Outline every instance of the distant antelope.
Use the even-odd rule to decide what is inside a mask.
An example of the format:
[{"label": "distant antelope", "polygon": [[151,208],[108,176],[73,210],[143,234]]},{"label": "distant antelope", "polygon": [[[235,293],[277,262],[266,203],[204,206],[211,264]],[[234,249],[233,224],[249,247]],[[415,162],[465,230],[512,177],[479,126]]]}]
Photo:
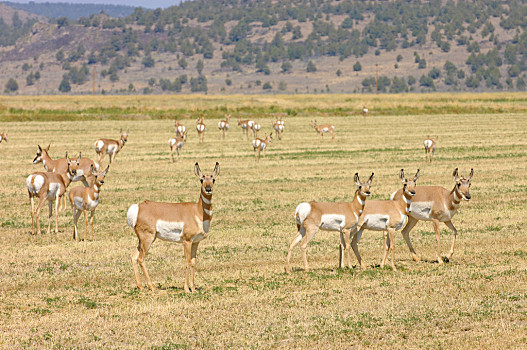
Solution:
[{"label": "distant antelope", "polygon": [[99,157],[98,162],[100,166],[102,164],[102,160],[107,153],[109,156],[109,162],[110,164],[114,161],[117,154],[124,146],[127,140],[129,134],[129,130],[123,133],[123,129],[120,129],[120,140],[106,139],[99,139],[95,142],[94,146],[95,150]]},{"label": "distant antelope", "polygon": [[[195,291],[194,280],[194,273],[198,246],[201,240],[208,236],[213,213],[212,208],[212,192],[215,181],[220,169],[217,162],[212,175],[203,175],[197,162],[195,168],[195,173],[201,182],[201,193],[197,203],[166,203],[146,201],[138,205],[134,203],[127,211],[127,222],[134,230],[139,240],[137,250],[133,252],[131,259],[138,288],[142,290],[143,286],[139,274],[137,263],[141,266],[144,275],[151,290],[155,290],[146,268],[144,260],[149,249],[156,238],[171,242],[183,243],[184,251],[187,264],[185,284],[184,288],[186,292]],[[190,288],[189,287],[189,279],[191,275]]]},{"label": "distant antelope", "polygon": [[316,120],[312,121],[311,122],[312,126],[319,135],[319,141],[321,141],[324,134],[326,133],[330,133],[332,137],[332,143],[333,141],[335,136],[334,132],[335,128],[334,126],[330,124],[318,125]]},{"label": "distant antelope", "polygon": [[[79,168],[80,158],[70,160],[66,152],[66,161],[67,167],[66,174],[55,172],[36,172],[28,176],[26,180],[26,184],[30,201],[32,222],[32,234],[40,233],[40,226],[39,215],[42,207],[47,200],[49,211],[49,217],[47,235],[51,230],[51,218],[53,214],[52,204],[55,200],[55,232],[58,233],[58,212],[59,200],[64,194],[67,187],[77,174]],[[35,209],[34,197],[39,197],[39,202],[37,208]],[[35,233],[35,220],[36,222],[37,231]]]},{"label": "distant antelope", "polygon": [[257,121],[254,121],[250,126],[253,132],[253,137],[256,138],[257,138],[259,132],[261,128],[261,124]]},{"label": "distant antelope", "polygon": [[252,129],[252,124],[253,126],[254,122],[253,120],[241,120],[241,118],[238,118],[238,125],[241,127],[242,131],[242,135],[246,135],[246,136],[248,140],[248,130],[251,129]]},{"label": "distant antelope", "polygon": [[7,142],[8,141],[7,138],[8,131],[6,129],[6,132],[2,133],[0,133],[0,144],[2,141],[6,141]]},{"label": "distant antelope", "polygon": [[96,172],[92,164],[92,172],[94,176],[94,182],[92,186],[88,188],[80,186],[72,188],[69,192],[69,199],[72,207],[72,211],[74,222],[74,238],[77,242],[79,239],[77,224],[81,212],[84,212],[85,221],[84,240],[86,243],[87,237],[88,223],[87,212],[90,211],[91,240],[93,241],[93,222],[95,210],[99,203],[99,195],[101,186],[104,184],[104,179],[109,169],[109,164],[103,172]]},{"label": "distant antelope", "polygon": [[204,136],[206,129],[206,127],[203,121],[203,117],[198,117],[196,124],[196,128],[198,133],[199,138],[199,142],[202,143],[204,140]]},{"label": "distant antelope", "polygon": [[266,135],[265,139],[255,138],[252,142],[253,147],[255,152],[255,159],[259,160],[260,158],[260,154],[261,152],[264,158],[265,156],[265,150],[268,144],[272,142],[272,133],[268,135]]},{"label": "distant antelope", "polygon": [[281,120],[281,118],[274,122],[273,123],[273,127],[276,132],[278,139],[281,140],[284,129],[285,128],[284,121]]},{"label": "distant antelope", "polygon": [[[462,199],[468,201],[472,198],[469,192],[471,184],[471,179],[474,172],[472,168],[468,178],[460,177],[456,168],[453,173],[455,184],[454,188],[450,191],[445,188],[438,186],[421,186],[416,188],[416,193],[411,203],[410,214],[408,221],[402,232],[404,238],[414,261],[420,261],[410,241],[409,234],[419,220],[428,221],[432,221],[434,226],[437,242],[437,260],[440,264],[443,263],[440,253],[440,234],[439,225],[442,221],[453,233],[453,238],[450,251],[446,259],[450,260],[454,252],[454,247],[457,235],[457,230],[452,223],[451,220],[456,213]],[[402,191],[400,190],[392,194],[392,198],[396,200],[401,197]]]},{"label": "distant antelope", "polygon": [[225,139],[225,135],[229,128],[229,124],[230,116],[231,115],[227,114],[225,115],[225,119],[220,121],[218,124],[218,129],[219,127],[220,132],[222,132],[222,138]]},{"label": "distant antelope", "polygon": [[176,133],[182,135],[186,132],[186,127],[184,125],[180,124],[180,121],[176,119],[175,121],[175,125]]},{"label": "distant antelope", "polygon": [[436,141],[429,137],[424,141],[425,154],[425,158],[427,162],[429,158],[429,161],[432,162],[432,158],[433,158],[436,147]]},{"label": "distant antelope", "polygon": [[175,138],[171,138],[168,142],[171,150],[170,155],[172,162],[174,162],[173,154],[176,150],[176,159],[178,160],[180,156],[181,152],[181,150],[186,140],[187,131],[186,133],[186,131],[182,134],[178,133],[176,137]]},{"label": "distant antelope", "polygon": [[367,115],[369,113],[369,109],[365,106],[364,105],[361,111],[362,116],[363,115]]},{"label": "distant antelope", "polygon": [[388,250],[391,250],[392,259],[391,264],[393,270],[396,270],[394,259],[394,250],[395,246],[394,235],[395,231],[402,229],[407,222],[412,198],[415,194],[417,180],[419,176],[419,169],[412,180],[405,179],[404,170],[401,168],[400,177],[403,187],[402,192],[405,194],[396,200],[368,200],[365,205],[362,215],[356,228],[351,232],[352,240],[351,245],[362,270],[366,268],[360,257],[357,244],[362,236],[362,233],[365,229],[375,231],[384,231],[384,252],[381,267],[383,267],[387,260]]},{"label": "distant antelope", "polygon": [[298,232],[291,240],[287,257],[285,270],[288,274],[290,271],[290,260],[292,251],[297,244],[301,242],[300,249],[301,247],[305,271],[309,271],[306,252],[307,245],[318,231],[320,229],[326,231],[336,231],[340,232],[341,247],[340,252],[340,260],[339,269],[341,266],[343,254],[346,250],[348,265],[351,269],[350,233],[356,226],[363,211],[367,196],[371,196],[370,188],[374,173],[372,174],[367,182],[361,182],[357,172],[354,177],[355,183],[358,187],[351,202],[335,202],[337,203],[318,202],[300,203],[295,210],[295,221],[297,225]]}]

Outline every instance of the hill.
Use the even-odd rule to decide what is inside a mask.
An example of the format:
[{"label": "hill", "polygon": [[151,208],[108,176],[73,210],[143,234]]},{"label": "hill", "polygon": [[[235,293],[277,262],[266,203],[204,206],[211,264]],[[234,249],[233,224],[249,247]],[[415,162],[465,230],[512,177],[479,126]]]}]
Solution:
[{"label": "hill", "polygon": [[147,10],[138,7],[126,18],[114,18],[102,13],[72,21],[63,18],[51,23],[35,23],[24,35],[0,50],[0,83],[7,93],[37,94],[76,93],[91,93],[94,86],[97,93],[176,93],[180,92],[245,93],[279,92],[283,93],[376,92],[483,91],[524,90],[526,85],[527,55],[527,2],[467,1],[393,1],[385,2],[317,0],[308,2],[299,0],[275,1],[198,0],[165,9]]}]

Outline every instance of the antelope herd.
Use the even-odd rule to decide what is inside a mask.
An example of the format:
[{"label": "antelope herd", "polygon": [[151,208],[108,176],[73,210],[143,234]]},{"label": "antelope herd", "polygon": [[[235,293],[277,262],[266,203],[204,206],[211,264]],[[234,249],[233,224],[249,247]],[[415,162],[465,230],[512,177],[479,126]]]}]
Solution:
[{"label": "antelope herd", "polygon": [[[364,182],[355,173],[353,180],[356,189],[349,202],[319,202],[315,201],[300,203],[296,208],[294,215],[297,231],[290,242],[285,264],[285,272],[291,273],[290,261],[294,247],[300,245],[304,270],[309,271],[306,250],[308,244],[319,230],[340,232],[339,268],[342,267],[345,255],[348,267],[352,269],[351,252],[352,248],[361,270],[367,268],[359,255],[358,244],[364,230],[383,231],[384,240],[381,267],[385,264],[391,251],[391,269],[396,270],[394,254],[395,231],[400,230],[414,261],[420,261],[410,241],[409,234],[419,220],[432,221],[437,239],[437,262],[443,263],[439,248],[440,236],[439,226],[442,221],[454,233],[450,251],[446,259],[452,259],[457,233],[451,220],[456,213],[461,201],[471,199],[469,190],[474,172],[472,168],[468,177],[459,176],[457,167],[453,173],[455,185],[451,191],[439,186],[416,186],[420,171],[410,178],[406,177],[402,168],[398,174],[403,187],[391,194],[390,200],[369,200],[374,173]],[[69,201],[71,205],[73,218],[73,239],[79,241],[78,220],[82,212],[85,220],[84,241],[87,241],[88,223],[88,211],[90,215],[91,240],[93,240],[93,227],[94,213],[100,202],[100,191],[110,167],[102,171],[102,161],[107,153],[111,165],[128,140],[129,130],[125,132],[121,128],[119,140],[99,139],[94,142],[98,163],[81,155],[70,159],[67,152],[64,158],[52,159],[49,154],[50,146],[43,148],[39,145],[33,164],[42,163],[46,171],[33,173],[27,177],[26,182],[31,208],[32,234],[41,233],[39,215],[43,206],[47,201],[49,209],[47,233],[50,235],[54,201],[55,203],[55,232],[58,232],[58,214],[62,201],[70,182],[81,181],[84,186],[77,186],[69,191]],[[203,175],[197,161],[193,171],[202,183],[197,203],[166,203],[147,200],[139,204],[132,204],[127,211],[126,220],[138,237],[138,245],[131,257],[137,288],[143,289],[138,266],[140,266],[149,288],[155,290],[145,265],[146,254],[156,238],[167,241],[183,243],[186,262],[186,276],[184,289],[187,293],[195,291],[194,277],[198,244],[208,236],[211,226],[212,214],[212,191],[221,166],[217,163],[211,175]],[[262,125],[256,120],[238,118],[238,125],[242,131],[242,137],[249,138],[249,129],[253,132],[252,145],[256,161],[265,156],[265,152],[272,140],[272,133],[265,134],[265,138],[257,138]],[[175,120],[176,137],[169,139],[171,162],[178,161],[187,138],[187,129],[179,120]],[[318,134],[320,142],[327,132],[335,139],[335,127],[331,124],[319,125],[314,119],[310,124]],[[229,129],[231,115],[227,114],[218,124],[220,139],[225,140]],[[436,142],[429,137],[424,142],[427,163],[431,162],[436,148]],[[282,140],[285,124],[281,117],[272,122],[272,129],[278,140]],[[199,144],[203,143],[206,129],[203,116],[199,116],[196,121]],[[7,141],[7,131],[0,134],[0,142]],[[362,114],[368,114],[368,109],[364,106]],[[35,197],[40,202],[35,207]]]}]

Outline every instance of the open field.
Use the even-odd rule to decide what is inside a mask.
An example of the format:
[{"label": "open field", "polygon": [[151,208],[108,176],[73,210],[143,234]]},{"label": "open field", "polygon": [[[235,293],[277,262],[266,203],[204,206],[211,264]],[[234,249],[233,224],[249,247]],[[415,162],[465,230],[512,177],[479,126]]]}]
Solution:
[{"label": "open field", "polygon": [[[213,348],[343,348],[506,349],[524,348],[527,341],[527,238],[525,231],[527,192],[527,100],[526,94],[442,95],[364,96],[267,96],[227,97],[213,96],[180,98],[138,97],[30,97],[0,98],[0,132],[9,128],[8,143],[0,143],[0,283],[0,348],[61,348],[178,349]],[[419,223],[410,235],[422,262],[414,263],[399,232],[396,236],[396,262],[399,272],[379,267],[382,255],[382,233],[366,231],[358,247],[368,269],[338,269],[338,233],[320,231],[307,248],[311,272],[303,272],[300,249],[293,251],[291,275],[283,273],[289,241],[296,232],[293,216],[296,205],[304,200],[339,201],[349,200],[355,191],[353,175],[357,171],[364,180],[373,172],[372,199],[388,199],[390,193],[401,187],[397,172],[403,167],[410,175],[421,169],[418,185],[455,186],[451,175],[456,166],[464,176],[474,167],[470,202],[463,202],[453,221],[459,232],[455,253],[451,261],[440,266],[435,259],[436,241],[432,223]],[[99,137],[118,138],[120,128],[130,128],[129,140],[112,165],[101,190],[101,202],[95,214],[95,241],[75,243],[72,239],[73,227],[70,209],[59,214],[59,234],[30,236],[31,220],[25,180],[29,173],[43,170],[42,164],[32,165],[38,147],[51,143],[51,158],[62,157],[66,151],[96,159],[93,143]],[[210,174],[217,160],[222,168],[214,189],[214,216],[210,236],[199,245],[195,294],[183,293],[185,270],[182,246],[156,240],[145,262],[158,292],[137,291],[130,259],[138,240],[126,221],[127,208],[146,199],[161,201],[198,201],[199,183],[192,170],[196,160],[204,173]],[[255,163],[253,149],[234,122],[224,142],[216,126],[224,109],[245,112],[258,110],[263,133],[271,131],[271,112],[289,112],[283,141],[273,140],[266,158]],[[167,139],[174,135],[172,115],[176,112],[203,112],[208,129],[204,144],[199,145],[194,118],[183,120],[190,132],[180,162],[170,163]],[[309,122],[315,115],[319,123],[333,123],[337,130],[334,144],[327,138],[320,144]],[[439,138],[434,163],[426,164],[422,141],[429,135]],[[441,251],[446,255],[453,235],[442,225]],[[366,117],[354,114],[363,104],[380,113]],[[461,110],[463,114],[441,113],[443,106]],[[47,225],[47,206],[41,212],[42,227]],[[79,122],[64,120],[78,115]]]}]

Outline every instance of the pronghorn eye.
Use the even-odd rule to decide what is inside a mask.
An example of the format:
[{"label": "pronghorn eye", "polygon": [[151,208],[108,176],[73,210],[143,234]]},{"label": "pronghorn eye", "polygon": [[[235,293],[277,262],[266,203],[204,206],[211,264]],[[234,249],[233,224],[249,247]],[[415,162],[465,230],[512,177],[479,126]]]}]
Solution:
[{"label": "pronghorn eye", "polygon": [[457,186],[460,187],[461,185],[461,183],[458,183]]},{"label": "pronghorn eye", "polygon": [[203,179],[200,179],[200,182],[203,183]]}]

